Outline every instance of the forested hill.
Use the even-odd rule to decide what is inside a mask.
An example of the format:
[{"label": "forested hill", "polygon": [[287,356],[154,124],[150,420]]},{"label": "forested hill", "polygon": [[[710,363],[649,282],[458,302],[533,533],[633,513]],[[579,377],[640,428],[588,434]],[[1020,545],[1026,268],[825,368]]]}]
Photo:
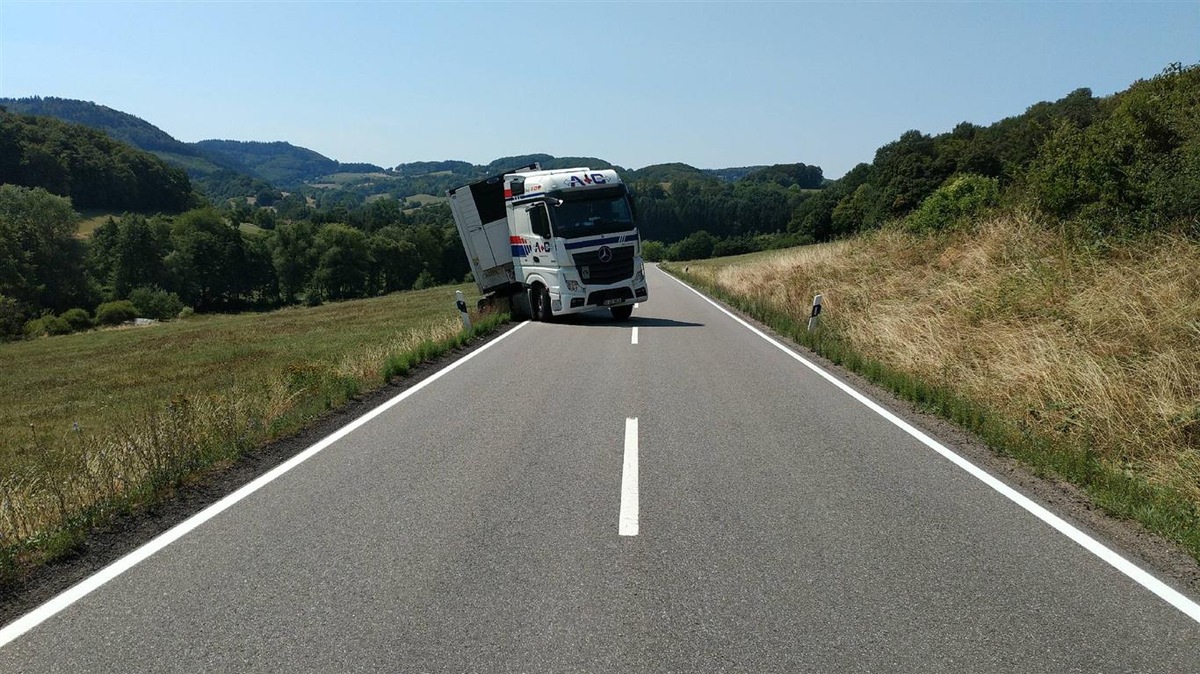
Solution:
[{"label": "forested hill", "polygon": [[43,188],[53,194],[70,197],[75,208],[152,213],[157,212],[178,213],[194,205],[197,199],[185,172],[169,166],[153,155],[113,139],[97,130],[51,118],[0,111],[0,183]]},{"label": "forested hill", "polygon": [[366,173],[384,171],[382,167],[364,163],[344,164],[308,149],[280,141],[268,142],[221,140],[204,140],[194,144],[206,156],[219,159],[228,164],[236,165],[247,172],[280,188],[293,189],[325,176],[340,172]]},{"label": "forested hill", "polygon": [[1200,65],[1185,67],[1177,62],[1153,78],[1136,82],[1125,91],[1099,98],[1083,87],[1056,101],[1036,103],[1021,114],[983,127],[965,121],[949,132],[929,136],[913,129],[877,150],[872,163],[858,165],[830,187],[798,206],[788,229],[807,240],[823,241],[902,219],[914,228],[947,228],[991,206],[1013,206],[1036,210],[1052,218],[1071,223],[1083,236],[1136,233],[1180,224],[1200,232],[1200,93]]},{"label": "forested hill", "polygon": [[[389,169],[367,163],[344,163],[292,143],[224,140],[206,140],[195,143],[183,143],[156,126],[133,115],[87,101],[50,97],[34,97],[18,99],[0,99],[0,105],[12,112],[50,117],[87,126],[156,155],[171,165],[186,170],[195,188],[217,206],[250,199],[269,204],[282,197],[282,192],[301,192],[321,204],[345,208],[361,205],[366,199],[385,195],[399,199],[421,194],[441,195],[448,189],[497,173],[536,162],[548,170],[581,166],[618,169],[627,181],[666,184],[685,179],[727,185],[746,179],[786,184],[812,184],[808,179],[780,178],[777,171],[789,168],[758,166],[702,169],[684,164],[660,164],[636,170],[626,169],[603,158],[583,156],[558,157],[542,153],[502,157],[484,165],[452,160],[403,163]],[[777,174],[764,178],[762,171],[774,168]]]},{"label": "forested hill", "polygon": [[211,197],[250,196],[264,189],[279,188],[295,188],[310,180],[341,171],[358,172],[383,171],[380,167],[361,163],[345,164],[306,149],[283,142],[268,143],[213,140],[191,143],[179,141],[158,127],[133,115],[87,101],[49,97],[31,97],[18,99],[0,98],[0,105],[11,112],[50,117],[100,130],[113,138],[154,154],[170,164],[187,171]]},{"label": "forested hill", "polygon": [[0,98],[0,105],[11,112],[24,114],[50,117],[104,131],[113,139],[124,142],[146,151],[172,153],[200,158],[195,148],[174,138],[154,125],[133,115],[90,102],[52,97],[30,97],[20,99]]}]

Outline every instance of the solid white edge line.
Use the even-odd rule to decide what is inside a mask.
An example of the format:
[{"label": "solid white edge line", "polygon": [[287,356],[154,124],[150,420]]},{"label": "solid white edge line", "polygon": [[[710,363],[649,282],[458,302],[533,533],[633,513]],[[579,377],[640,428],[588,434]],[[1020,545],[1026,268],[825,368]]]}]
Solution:
[{"label": "solid white edge line", "polygon": [[83,580],[0,630],[0,647],[2,647],[110,581],[302,463],[373,419],[465,363],[529,323],[526,320],[479,348],[392,398],[281,464],[89,577]]},{"label": "solid white edge line", "polygon": [[728,316],[825,379],[908,434],[1052,527],[1073,541],[1179,610],[1200,624],[1200,605],[1090,536],[912,426],[794,351],[729,311],[707,296],[671,274],[667,275]]},{"label": "solid white edge line", "polygon": [[632,327],[631,345],[638,345],[638,327]]},{"label": "solid white edge line", "polygon": [[638,418],[626,418],[621,489],[621,502],[619,520],[619,536],[637,536],[639,532],[639,478],[638,455]]}]

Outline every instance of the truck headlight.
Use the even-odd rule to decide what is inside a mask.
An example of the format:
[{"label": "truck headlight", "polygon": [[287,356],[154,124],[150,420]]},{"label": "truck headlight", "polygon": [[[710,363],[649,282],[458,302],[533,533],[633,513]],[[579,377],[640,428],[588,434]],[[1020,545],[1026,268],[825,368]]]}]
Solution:
[{"label": "truck headlight", "polygon": [[566,286],[569,292],[580,292],[580,285],[576,280],[566,279]]},{"label": "truck headlight", "polygon": [[643,282],[645,279],[644,268],[639,268],[635,275],[634,279],[634,283],[637,284]]}]

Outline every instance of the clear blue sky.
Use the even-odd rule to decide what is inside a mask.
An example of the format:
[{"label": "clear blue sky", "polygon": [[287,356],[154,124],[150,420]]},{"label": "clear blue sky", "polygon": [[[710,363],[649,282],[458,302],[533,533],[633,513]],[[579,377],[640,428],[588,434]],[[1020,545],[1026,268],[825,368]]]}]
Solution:
[{"label": "clear blue sky", "polygon": [[705,168],[798,162],[820,165],[835,178],[908,129],[940,133],[965,120],[983,124],[1020,113],[1036,101],[1057,99],[1082,86],[1104,96],[1157,73],[1171,62],[1200,63],[1200,2],[570,2],[64,2],[0,0],[0,97],[54,96],[92,101],[141,117],[184,142],[213,138],[291,142],[345,162],[364,161],[389,167],[407,161],[454,159],[485,163],[501,156],[537,152],[601,157],[628,168],[678,161]]}]

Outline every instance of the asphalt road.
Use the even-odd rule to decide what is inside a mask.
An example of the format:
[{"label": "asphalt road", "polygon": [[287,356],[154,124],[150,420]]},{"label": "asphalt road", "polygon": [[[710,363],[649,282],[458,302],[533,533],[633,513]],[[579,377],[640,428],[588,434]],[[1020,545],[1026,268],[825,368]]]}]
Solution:
[{"label": "asphalt road", "polygon": [[[548,672],[818,671],[823,672],[1200,672],[1200,624],[657,270],[650,270],[651,297],[625,325],[598,316],[521,327],[1,648],[0,672],[395,671]],[[622,535],[622,520],[636,525],[636,535]]]}]

